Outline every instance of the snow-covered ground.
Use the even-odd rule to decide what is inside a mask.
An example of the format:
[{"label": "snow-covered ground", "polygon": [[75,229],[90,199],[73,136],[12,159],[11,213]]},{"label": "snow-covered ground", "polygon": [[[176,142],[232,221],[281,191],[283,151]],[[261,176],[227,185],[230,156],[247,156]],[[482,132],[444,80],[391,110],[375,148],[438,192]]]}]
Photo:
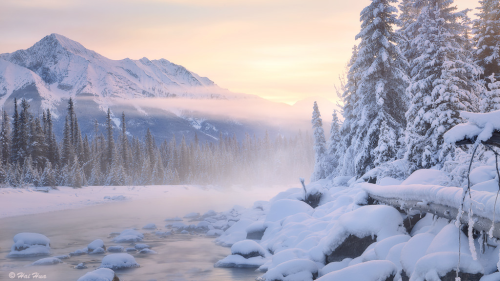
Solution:
[{"label": "snow-covered ground", "polygon": [[[79,208],[100,204],[134,200],[180,197],[184,198],[191,195],[196,196],[201,195],[207,192],[212,192],[228,198],[234,195],[243,199],[248,204],[256,200],[263,198],[269,198],[287,186],[283,186],[267,187],[259,187],[247,189],[235,187],[228,189],[212,186],[176,185],[159,185],[157,186],[94,186],[77,189],[70,187],[60,186],[56,189],[38,189],[30,187],[26,188],[0,188],[0,218],[10,217],[24,215]],[[49,190],[49,192],[42,192],[45,190]]]}]

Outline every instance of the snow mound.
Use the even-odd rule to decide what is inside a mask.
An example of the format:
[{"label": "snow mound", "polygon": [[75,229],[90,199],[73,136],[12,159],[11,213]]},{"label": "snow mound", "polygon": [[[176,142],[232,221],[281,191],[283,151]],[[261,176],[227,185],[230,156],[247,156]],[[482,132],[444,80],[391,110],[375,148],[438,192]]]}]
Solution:
[{"label": "snow mound", "polygon": [[267,281],[273,281],[277,280],[282,281],[304,281],[315,280],[318,274],[318,269],[317,265],[313,261],[306,259],[296,259],[282,263],[266,272],[260,279]]},{"label": "snow mound", "polygon": [[345,259],[339,262],[332,262],[328,264],[319,270],[319,275],[320,277],[332,272],[340,270],[345,268],[349,266],[349,264],[352,260],[352,258],[345,258]]},{"label": "snow mound", "polygon": [[403,220],[400,213],[393,207],[381,205],[372,205],[370,206],[364,206],[352,211],[341,215],[326,237],[321,240],[319,244],[322,248],[325,255],[330,255],[350,234],[360,238],[368,236],[376,236],[378,242],[388,237],[404,233],[402,228]]},{"label": "snow mound", "polygon": [[259,256],[264,257],[266,256],[266,252],[263,247],[256,242],[252,240],[245,240],[237,242],[231,246],[231,253],[234,255],[240,255],[247,259],[252,257],[256,257]]},{"label": "snow mound", "polygon": [[138,242],[143,240],[144,239],[144,235],[141,233],[133,229],[127,229],[119,233],[121,234],[117,236],[112,240],[115,242],[119,243],[123,243]]},{"label": "snow mound", "polygon": [[403,185],[421,184],[428,185],[446,185],[450,180],[446,173],[442,171],[438,170],[426,169],[421,169],[414,172],[405,180],[400,184]]},{"label": "snow mound", "polygon": [[140,249],[139,254],[157,254],[157,252],[148,248],[145,248],[141,250]]},{"label": "snow mound", "polygon": [[370,261],[350,266],[340,270],[329,273],[316,280],[319,281],[332,281],[349,280],[378,281],[391,280],[393,279],[388,277],[394,277],[397,273],[397,268],[392,262],[384,260],[378,260],[374,261]]},{"label": "snow mound", "polygon": [[108,268],[116,270],[117,269],[132,268],[141,266],[135,261],[135,259],[132,255],[125,253],[114,253],[116,254],[111,254],[104,257],[101,263],[101,268]]},{"label": "snow mound", "polygon": [[147,230],[151,229],[153,230],[157,228],[155,224],[154,223],[150,223],[142,227],[142,229],[149,229]]},{"label": "snow mound", "polygon": [[76,269],[84,269],[88,267],[83,263],[80,263],[75,266],[73,267]]},{"label": "snow mound", "polygon": [[287,199],[282,199],[277,201],[272,204],[268,213],[266,217],[266,221],[276,222],[281,220],[286,217],[299,213],[303,213],[312,214],[315,210],[310,206],[302,201]]},{"label": "snow mound", "polygon": [[135,247],[137,250],[141,250],[146,248],[150,248],[150,246],[146,244],[138,243],[140,244],[135,244]]},{"label": "snow mound", "polygon": [[[420,281],[429,280],[430,275],[434,277],[434,280],[440,280],[435,277],[441,277],[452,271],[456,270],[458,262],[458,252],[438,252],[423,257],[419,259],[412,275],[412,281]],[[484,272],[483,268],[479,262],[473,259],[471,255],[461,254],[460,257],[460,272],[475,274]]]},{"label": "snow mound", "polygon": [[36,233],[20,233],[13,236],[14,244],[11,248],[11,251],[8,255],[8,257],[22,257],[37,256],[50,255],[50,240],[44,235]]},{"label": "snow mound", "polygon": [[246,258],[240,255],[229,255],[215,264],[214,267],[223,268],[257,268],[263,265],[266,261],[267,260],[260,256]]},{"label": "snow mound", "polygon": [[225,231],[224,230],[223,234],[216,239],[216,243],[219,245],[229,247],[233,245],[235,243],[239,241],[246,240],[247,234],[246,229],[253,221],[249,219],[244,219],[244,218],[239,220],[239,221],[235,223]]},{"label": "snow mound", "polygon": [[96,239],[87,246],[89,254],[100,254],[105,252],[106,248],[102,239]]},{"label": "snow mound", "polygon": [[88,248],[86,247],[84,248],[75,250],[75,251],[70,253],[69,255],[72,256],[78,256],[83,255],[88,253]]},{"label": "snow mound", "polygon": [[59,259],[54,257],[49,257],[47,258],[43,258],[38,260],[31,264],[34,265],[53,265],[58,264],[63,262]]},{"label": "snow mound", "polygon": [[484,182],[489,181],[495,179],[496,175],[496,170],[494,166],[480,166],[476,168],[475,168],[471,171],[470,176],[471,185],[475,185]]},{"label": "snow mound", "polygon": [[115,277],[115,275],[114,271],[108,268],[100,268],[93,271],[87,273],[83,276],[78,279],[77,281],[113,281]]}]

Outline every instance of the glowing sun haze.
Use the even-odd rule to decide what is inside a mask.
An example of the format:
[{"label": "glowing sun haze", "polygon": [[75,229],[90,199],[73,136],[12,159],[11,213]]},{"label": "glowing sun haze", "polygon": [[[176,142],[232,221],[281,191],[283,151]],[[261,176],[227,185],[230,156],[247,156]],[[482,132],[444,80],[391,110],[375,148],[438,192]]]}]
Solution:
[{"label": "glowing sun haze", "polygon": [[[174,63],[179,64],[200,75],[208,77],[220,86],[235,92],[257,95],[270,100],[292,104],[309,96],[320,96],[336,101],[334,86],[350,57],[352,46],[356,43],[354,37],[360,30],[359,14],[363,8],[369,4],[368,0],[160,0],[0,0],[0,53],[12,52],[19,49],[26,49],[48,34],[57,33],[79,42],[86,47],[112,59],[133,58],[166,59]],[[479,7],[477,0],[460,0],[455,2],[460,9]]]}]

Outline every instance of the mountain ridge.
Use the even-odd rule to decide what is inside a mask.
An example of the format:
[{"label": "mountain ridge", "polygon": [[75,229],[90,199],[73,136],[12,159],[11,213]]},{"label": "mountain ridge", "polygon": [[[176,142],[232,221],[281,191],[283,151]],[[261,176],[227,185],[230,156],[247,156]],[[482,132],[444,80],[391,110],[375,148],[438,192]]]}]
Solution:
[{"label": "mountain ridge", "polygon": [[111,60],[62,35],[53,33],[44,37],[29,48],[8,53],[0,54],[0,104],[11,114],[13,110],[13,100],[28,99],[33,112],[39,112],[49,108],[57,121],[55,127],[62,127],[63,117],[66,113],[67,99],[73,98],[78,116],[84,116],[81,126],[83,133],[93,132],[94,120],[103,125],[106,109],[111,109],[113,117],[118,120],[122,112],[132,119],[127,126],[135,136],[143,136],[147,127],[152,129],[153,135],[159,140],[185,136],[192,139],[196,132],[210,140],[218,139],[220,133],[231,136],[236,133],[241,139],[244,131],[262,136],[264,130],[272,128],[261,124],[249,124],[229,118],[217,118],[190,111],[175,112],[169,109],[152,108],[134,103],[134,99],[155,98],[178,98],[200,100],[264,100],[260,97],[231,92],[218,86],[209,78],[201,76],[165,59],[153,60],[144,57],[138,60],[127,58],[120,60]]}]

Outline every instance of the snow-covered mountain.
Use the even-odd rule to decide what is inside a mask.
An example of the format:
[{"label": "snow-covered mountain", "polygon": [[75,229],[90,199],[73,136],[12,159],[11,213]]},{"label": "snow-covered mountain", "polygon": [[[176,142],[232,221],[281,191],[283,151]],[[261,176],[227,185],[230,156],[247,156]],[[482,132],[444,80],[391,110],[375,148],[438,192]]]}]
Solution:
[{"label": "snow-covered mountain", "polygon": [[151,60],[144,58],[137,60],[128,59],[112,60],[84,47],[79,43],[57,34],[52,34],[45,37],[30,48],[0,55],[0,103],[7,111],[12,112],[14,98],[20,99],[25,98],[30,102],[31,111],[36,114],[49,107],[57,119],[56,127],[61,127],[66,113],[67,101],[71,96],[74,100],[77,114],[83,133],[92,133],[95,119],[102,125],[106,110],[110,108],[118,126],[122,111],[126,113],[128,130],[134,135],[143,136],[148,126],[157,139],[170,139],[174,134],[178,137],[185,135],[190,139],[197,132],[201,139],[213,140],[218,137],[220,132],[227,135],[240,134],[244,132],[257,133],[268,128],[259,124],[246,124],[230,118],[214,118],[214,116],[202,116],[198,113],[182,111],[175,111],[152,107],[139,106],[134,100],[148,98],[182,98],[202,100],[238,100],[261,99],[255,96],[234,93],[219,87],[213,82],[165,59]]}]

